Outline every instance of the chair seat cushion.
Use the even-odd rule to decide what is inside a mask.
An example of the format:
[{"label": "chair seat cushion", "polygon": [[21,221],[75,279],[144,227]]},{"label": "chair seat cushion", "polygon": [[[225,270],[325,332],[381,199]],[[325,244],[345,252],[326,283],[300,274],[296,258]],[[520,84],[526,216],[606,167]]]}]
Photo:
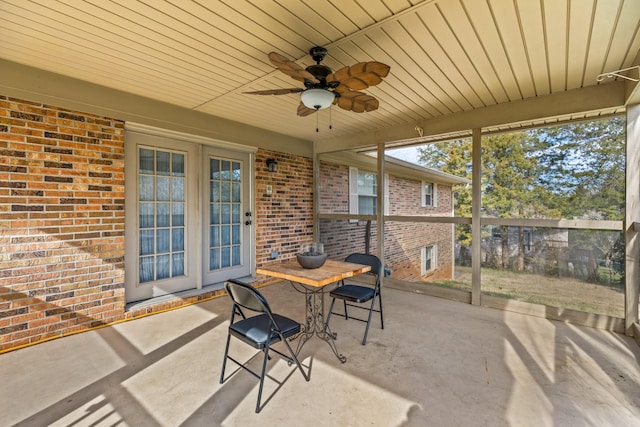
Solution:
[{"label": "chair seat cushion", "polygon": [[366,302],[374,298],[375,294],[375,290],[374,288],[356,285],[347,284],[347,285],[337,287],[336,289],[330,292],[330,296],[336,298],[342,299],[353,302],[358,303]]},{"label": "chair seat cushion", "polygon": [[[271,334],[271,322],[268,314],[262,314],[257,316],[247,318],[236,322],[229,326],[229,330],[232,335],[246,343],[256,348],[261,349],[266,347],[268,338],[271,343],[279,342],[280,338],[277,333]],[[280,328],[285,338],[300,332],[300,324],[292,319],[276,314],[272,315]]]}]

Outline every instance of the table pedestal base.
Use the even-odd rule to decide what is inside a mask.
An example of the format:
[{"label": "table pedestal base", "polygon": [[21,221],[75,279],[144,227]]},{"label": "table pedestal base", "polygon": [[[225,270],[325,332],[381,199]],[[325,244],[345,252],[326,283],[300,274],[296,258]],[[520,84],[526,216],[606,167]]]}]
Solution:
[{"label": "table pedestal base", "polygon": [[324,287],[319,289],[310,289],[295,282],[291,282],[293,287],[298,291],[305,294],[305,310],[306,316],[304,325],[302,325],[301,331],[294,339],[300,338],[298,344],[296,351],[296,357],[306,342],[314,335],[326,342],[341,363],[345,363],[347,358],[338,351],[335,341],[337,337],[337,333],[332,332],[325,320],[324,309]]}]

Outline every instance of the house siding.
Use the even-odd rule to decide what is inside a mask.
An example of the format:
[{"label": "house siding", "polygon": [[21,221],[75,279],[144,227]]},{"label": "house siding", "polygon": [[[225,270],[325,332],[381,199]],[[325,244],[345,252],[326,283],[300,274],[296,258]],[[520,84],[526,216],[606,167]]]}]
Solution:
[{"label": "house siding", "polygon": [[[393,222],[389,221],[385,223],[385,263],[392,271],[391,277],[404,280],[417,281],[431,281],[451,279],[453,274],[452,256],[453,224],[444,224]],[[421,207],[422,181],[389,175],[388,214],[402,216],[452,216],[452,186],[438,184],[438,202],[436,207]],[[375,222],[322,219],[320,223],[320,239],[325,245],[325,249],[331,257],[342,258],[353,252],[365,252],[368,239],[370,253],[377,253],[377,228]],[[320,165],[320,181],[319,210],[323,213],[349,214],[349,166],[323,161]],[[437,244],[438,248],[437,268],[423,276],[421,272],[421,250],[424,246]]]},{"label": "house siding", "polygon": [[[0,352],[204,300],[222,294],[222,289],[128,309],[125,304],[124,258],[125,254],[124,167],[125,121],[1,96],[0,98]],[[256,154],[256,211],[253,216],[256,232],[256,265],[272,262],[270,253],[278,251],[278,260],[293,258],[300,244],[313,241],[312,159],[273,151],[258,150]],[[279,163],[277,173],[267,172],[266,158],[276,158]],[[256,284],[267,283],[268,279],[258,276]],[[266,185],[272,185],[272,195],[266,194]]]}]

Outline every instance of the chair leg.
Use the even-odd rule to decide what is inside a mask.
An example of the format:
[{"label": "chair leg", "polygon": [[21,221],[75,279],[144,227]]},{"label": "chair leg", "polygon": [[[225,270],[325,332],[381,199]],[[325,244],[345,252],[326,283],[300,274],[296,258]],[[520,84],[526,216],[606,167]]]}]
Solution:
[{"label": "chair leg", "polygon": [[375,302],[376,298],[374,297],[372,300],[371,305],[369,311],[368,318],[362,343],[362,345],[366,345],[366,341],[371,320]]},{"label": "chair leg", "polygon": [[228,352],[230,344],[231,335],[229,333],[228,335],[225,350],[223,361],[222,369],[220,379],[220,383],[221,385],[224,381],[224,375],[226,367],[226,365],[228,357]]},{"label": "chair leg", "polygon": [[300,371],[307,382],[310,380],[310,375],[304,372],[303,368],[294,352],[289,343],[284,337],[281,337],[281,341],[284,343],[287,348],[291,358],[295,363],[297,367]]},{"label": "chair leg", "polygon": [[256,413],[259,413],[261,409],[260,405],[263,388],[264,380],[266,372],[267,361],[269,357],[268,354],[269,348],[268,344],[267,346],[264,350],[264,355],[261,374],[260,377],[259,388],[256,407]]},{"label": "chair leg", "polygon": [[384,329],[383,313],[382,304],[381,292],[379,292],[378,297],[379,307],[380,311],[381,323],[381,329]]},{"label": "chair leg", "polygon": [[344,307],[345,319],[348,320],[349,316],[348,318],[347,305],[346,300],[343,300]]}]

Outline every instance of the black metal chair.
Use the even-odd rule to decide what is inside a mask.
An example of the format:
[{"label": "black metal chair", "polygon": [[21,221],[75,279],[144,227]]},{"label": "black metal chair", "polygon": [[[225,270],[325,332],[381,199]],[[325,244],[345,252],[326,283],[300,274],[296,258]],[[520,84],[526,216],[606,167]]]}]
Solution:
[{"label": "black metal chair", "polygon": [[[330,292],[332,299],[326,323],[328,324],[332,314],[335,314],[350,319],[366,322],[366,326],[362,343],[362,346],[366,344],[368,332],[373,312],[380,312],[381,329],[384,329],[380,281],[380,275],[382,271],[382,263],[376,255],[356,253],[348,256],[344,261],[371,266],[370,274],[375,275],[375,283],[373,287],[362,284],[345,284],[343,279],[337,288]],[[367,320],[348,315],[347,307],[353,307],[369,311]],[[338,313],[334,313],[333,309],[336,299],[343,299],[344,307],[344,314]],[[363,304],[371,300],[370,306],[354,305],[357,304]],[[379,309],[374,309],[377,298]]]},{"label": "black metal chair", "polygon": [[[260,382],[256,407],[256,414],[263,408],[260,406],[266,369],[270,350],[280,355],[290,364],[295,363],[307,382],[310,378],[309,374],[305,372],[287,340],[290,337],[300,332],[301,325],[292,319],[273,313],[267,301],[261,293],[250,285],[237,280],[230,280],[225,283],[225,289],[233,301],[233,305],[220,380],[221,384],[227,381],[224,377],[227,359],[232,361],[258,378]],[[248,362],[242,363],[229,355],[229,350],[231,335],[264,353],[261,372],[259,374],[248,367]],[[289,354],[289,356],[275,349],[272,345],[279,342],[283,342]],[[259,314],[249,317],[245,317],[242,308]],[[236,315],[240,316],[241,320],[236,320]]]}]

